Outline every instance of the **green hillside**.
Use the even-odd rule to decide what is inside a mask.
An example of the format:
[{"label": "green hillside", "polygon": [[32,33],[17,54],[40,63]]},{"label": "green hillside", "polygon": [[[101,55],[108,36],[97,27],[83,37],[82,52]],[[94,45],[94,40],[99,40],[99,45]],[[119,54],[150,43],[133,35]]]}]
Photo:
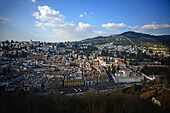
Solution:
[{"label": "green hillside", "polygon": [[149,41],[149,43],[160,44],[170,47],[170,35],[166,35],[156,36],[148,34],[139,33],[131,31],[130,31],[117,35],[112,35],[104,37],[102,36],[91,38],[89,38],[85,40],[82,41],[84,42],[91,43],[95,45],[100,45],[108,43],[112,43],[116,45],[129,45],[133,44],[128,40],[130,40],[136,44],[136,45],[144,43],[148,43]]}]

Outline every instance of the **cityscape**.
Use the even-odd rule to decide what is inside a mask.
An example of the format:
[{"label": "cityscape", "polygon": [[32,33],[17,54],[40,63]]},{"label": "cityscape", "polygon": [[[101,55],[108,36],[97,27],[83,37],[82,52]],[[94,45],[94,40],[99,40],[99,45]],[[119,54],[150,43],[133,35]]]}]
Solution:
[{"label": "cityscape", "polygon": [[[46,6],[43,0],[28,0],[30,4],[39,5],[38,8],[39,12],[32,12],[32,16],[35,20],[35,27],[33,32],[39,33],[39,35],[30,35],[26,30],[31,29],[31,24],[27,26],[23,32],[20,27],[13,28],[8,28],[13,20],[1,15],[6,15],[0,12],[0,34],[0,108],[0,112],[5,113],[13,112],[22,113],[96,113],[148,113],[152,112],[157,113],[168,113],[170,109],[170,24],[170,20],[165,23],[152,22],[152,24],[144,25],[133,25],[121,23],[103,23],[100,28],[86,23],[87,20],[92,21],[89,18],[98,13],[92,10],[82,13],[77,17],[80,19],[84,19],[76,25],[77,20],[74,22],[67,20],[65,15],[70,16],[65,13],[62,14],[58,11],[48,5],[53,1],[48,1]],[[162,2],[158,0],[153,4],[162,6],[166,3],[167,10],[169,10],[170,1],[166,0]],[[61,4],[67,1],[62,2],[59,0],[58,8],[61,5],[61,11],[64,11],[63,7]],[[115,2],[107,1],[110,3],[119,5],[119,2],[112,0]],[[82,1],[85,3],[91,3],[92,4],[97,2]],[[45,35],[51,33],[52,32],[57,34],[54,35]],[[168,18],[170,17],[170,13],[166,13]],[[102,5],[103,1],[98,3],[98,5]],[[2,2],[6,4],[10,2],[4,1]],[[20,23],[17,25],[23,27]],[[127,1],[122,0],[125,4]],[[9,10],[9,15],[12,15]],[[74,0],[75,3],[79,1]],[[29,10],[30,6],[27,7]]]}]

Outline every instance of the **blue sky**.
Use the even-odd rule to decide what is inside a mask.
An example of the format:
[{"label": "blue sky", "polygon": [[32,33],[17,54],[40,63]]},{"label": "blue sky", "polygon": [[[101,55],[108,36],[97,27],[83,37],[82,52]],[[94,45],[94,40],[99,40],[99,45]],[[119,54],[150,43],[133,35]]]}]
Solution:
[{"label": "blue sky", "polygon": [[1,0],[0,9],[0,40],[18,40],[20,41],[33,39],[31,40],[49,41],[53,41],[57,42],[62,41],[67,41],[80,40],[101,35],[105,36],[113,34],[118,34],[129,30],[139,32],[153,34],[157,35],[164,34],[170,34],[170,0]]}]

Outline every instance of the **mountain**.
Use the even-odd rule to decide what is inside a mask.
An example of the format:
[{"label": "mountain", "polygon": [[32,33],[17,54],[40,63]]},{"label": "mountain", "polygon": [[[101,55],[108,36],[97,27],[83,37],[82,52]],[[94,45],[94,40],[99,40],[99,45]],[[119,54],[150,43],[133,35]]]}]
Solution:
[{"label": "mountain", "polygon": [[[93,39],[98,39],[107,38],[107,36],[96,36],[98,37],[94,37]],[[89,39],[84,39],[87,40],[91,40],[92,38],[87,38]]]},{"label": "mountain", "polygon": [[128,38],[132,40],[134,42],[138,44],[143,43],[149,42],[152,43],[156,43],[165,45],[170,47],[170,35],[162,35],[158,36],[147,34],[134,32],[132,31],[127,31],[129,32],[125,32],[121,34],[119,34],[119,36],[123,36]]},{"label": "mountain", "polygon": [[127,31],[129,32],[125,32],[121,34],[118,35],[120,36],[124,36],[130,38],[137,38],[144,37],[155,38],[156,36],[148,34],[140,33],[139,33],[132,31]]},{"label": "mountain", "polygon": [[135,44],[148,43],[146,42],[161,44],[165,45],[169,47],[170,47],[170,35],[165,35],[157,36],[148,34],[133,32],[135,31],[127,31],[129,32],[125,32],[117,35],[104,36],[100,36],[92,38],[89,38],[82,41],[85,42],[89,42],[95,45],[99,44],[112,43],[118,45],[127,45],[132,44],[133,41]]},{"label": "mountain", "polygon": [[81,41],[87,43],[92,43],[94,45],[100,45],[108,43],[113,43],[115,45],[127,45],[132,44],[128,41],[126,40],[128,39],[124,39],[126,38],[121,36],[115,35],[109,35],[111,36],[106,36],[104,37],[102,36],[91,38],[86,39]]}]

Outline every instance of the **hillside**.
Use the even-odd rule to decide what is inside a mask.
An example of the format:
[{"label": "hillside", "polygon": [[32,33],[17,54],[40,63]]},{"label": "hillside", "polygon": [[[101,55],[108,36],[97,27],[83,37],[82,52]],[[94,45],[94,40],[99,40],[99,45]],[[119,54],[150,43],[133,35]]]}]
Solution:
[{"label": "hillside", "polygon": [[125,32],[119,35],[120,36],[128,37],[130,39],[134,42],[138,44],[147,42],[154,43],[162,44],[170,47],[170,35],[166,35],[156,36],[148,34],[134,32],[132,31],[127,31],[129,32]]},{"label": "hillside", "polygon": [[[128,94],[114,93],[110,95],[103,93],[97,95],[97,94],[90,92],[92,93],[88,93],[81,96],[67,96],[59,94],[44,96],[35,95],[19,96],[0,96],[1,103],[0,104],[1,113],[53,113],[152,113],[150,112],[159,113],[168,113],[169,110],[169,101],[164,99],[164,98],[161,100],[168,102],[168,103],[161,107],[154,105],[149,101],[145,101],[142,99],[137,95]],[[163,96],[166,97],[168,96]]]},{"label": "hillside", "polygon": [[82,41],[85,42],[89,42],[95,45],[101,44],[112,43],[116,45],[126,45],[133,44],[127,39],[129,39],[136,44],[146,43],[148,42],[153,43],[166,45],[166,46],[170,47],[170,35],[166,35],[156,36],[148,34],[134,32],[132,31],[127,31],[129,32],[125,32],[121,34],[116,35],[112,35],[105,37],[101,36],[92,38],[89,38],[85,40]]},{"label": "hillside", "polygon": [[99,37],[90,38],[83,40],[83,42],[88,43],[92,43],[94,45],[100,45],[108,43],[113,43],[115,45],[130,45],[131,43],[125,38],[127,37],[115,35],[110,35],[112,36],[102,37],[101,36]]}]

